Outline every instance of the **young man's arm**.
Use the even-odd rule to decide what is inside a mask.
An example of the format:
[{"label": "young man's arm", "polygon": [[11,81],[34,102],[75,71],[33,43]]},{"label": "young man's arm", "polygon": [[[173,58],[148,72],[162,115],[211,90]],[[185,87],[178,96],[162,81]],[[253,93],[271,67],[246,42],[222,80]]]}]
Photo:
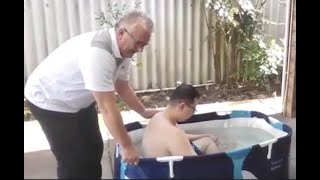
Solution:
[{"label": "young man's arm", "polygon": [[187,136],[189,140],[189,141],[193,141],[204,137],[209,137],[215,142],[219,141],[218,140],[218,139],[215,135],[211,134],[187,134]]},{"label": "young man's arm", "polygon": [[184,132],[178,129],[176,130],[174,130],[168,134],[170,137],[170,141],[168,141],[168,150],[172,156],[186,156],[197,155],[197,154],[193,149],[188,138]]}]

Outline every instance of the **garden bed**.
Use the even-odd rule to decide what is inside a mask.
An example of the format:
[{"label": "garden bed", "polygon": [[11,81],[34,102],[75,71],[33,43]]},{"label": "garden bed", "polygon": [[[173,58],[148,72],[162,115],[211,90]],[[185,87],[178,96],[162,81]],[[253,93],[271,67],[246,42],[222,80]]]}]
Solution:
[{"label": "garden bed", "polygon": [[[256,86],[251,86],[231,85],[227,86],[227,85],[209,85],[207,86],[197,87],[197,90],[201,93],[201,97],[198,104],[204,104],[220,102],[235,101],[241,101],[255,99],[261,99],[271,97],[280,96],[281,92],[281,85],[276,85],[272,86],[270,90],[268,91],[264,88]],[[170,94],[172,90],[164,90],[166,91],[146,92],[137,94],[138,98],[139,98],[146,108],[154,108],[165,107],[168,102]],[[24,112],[24,121],[29,121],[34,119],[28,108],[25,103]],[[125,111],[129,109],[117,96],[117,104],[121,111]]]}]

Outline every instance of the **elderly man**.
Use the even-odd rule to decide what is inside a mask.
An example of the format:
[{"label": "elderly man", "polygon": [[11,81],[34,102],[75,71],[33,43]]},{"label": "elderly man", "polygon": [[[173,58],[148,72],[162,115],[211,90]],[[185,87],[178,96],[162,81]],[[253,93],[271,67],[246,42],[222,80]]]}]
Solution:
[{"label": "elderly man", "polygon": [[219,139],[212,134],[188,134],[177,127],[177,122],[183,122],[190,118],[194,114],[198,100],[200,96],[199,92],[191,85],[185,84],[180,84],[172,93],[170,97],[170,101],[164,111],[157,114],[150,120],[145,130],[142,142],[145,157],[152,158],[164,156],[188,156],[215,153],[219,151],[217,144]]},{"label": "elderly man", "polygon": [[112,135],[122,148],[122,159],[130,164],[138,163],[139,155],[132,142],[124,126],[120,112],[117,108],[115,90],[129,107],[145,118],[150,118],[159,111],[152,109],[146,109],[136,96],[128,81],[131,68],[131,58],[135,53],[143,51],[144,46],[148,44],[153,28],[153,21],[145,14],[138,11],[132,11],[125,15],[117,21],[114,28],[100,30],[96,32],[89,32],[72,38],[61,45],[36,67],[26,83],[25,90],[25,95],[31,111],[40,124],[47,138],[53,153],[57,161],[57,175],[59,179],[70,178],[101,178],[102,173],[101,162],[103,151],[103,141],[99,129],[97,114],[95,107],[96,102],[103,117],[105,124]]}]

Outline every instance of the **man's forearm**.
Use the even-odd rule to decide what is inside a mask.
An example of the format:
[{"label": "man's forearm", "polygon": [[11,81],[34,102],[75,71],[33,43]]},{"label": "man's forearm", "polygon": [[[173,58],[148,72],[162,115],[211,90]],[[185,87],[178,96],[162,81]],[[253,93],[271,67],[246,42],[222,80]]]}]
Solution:
[{"label": "man's forearm", "polygon": [[116,104],[116,99],[114,93],[115,92],[94,92],[93,90],[93,95],[95,98],[101,113],[103,117],[104,121],[105,124],[117,143],[119,143],[122,147],[126,148],[129,147],[129,148],[133,146],[132,142],[129,135],[125,128],[120,112]]},{"label": "man's forearm", "polygon": [[144,106],[138,98],[132,88],[129,86],[126,90],[119,92],[118,93],[121,98],[130,108],[131,109],[135,111],[140,114],[144,112],[145,111],[145,107]]},{"label": "man's forearm", "polygon": [[128,147],[133,145],[131,140],[127,132],[123,123],[121,115],[119,111],[114,111],[106,112],[106,110],[102,110],[101,114],[102,114],[104,121],[104,122],[108,129],[110,133],[111,133],[115,140],[117,142],[124,148]]}]

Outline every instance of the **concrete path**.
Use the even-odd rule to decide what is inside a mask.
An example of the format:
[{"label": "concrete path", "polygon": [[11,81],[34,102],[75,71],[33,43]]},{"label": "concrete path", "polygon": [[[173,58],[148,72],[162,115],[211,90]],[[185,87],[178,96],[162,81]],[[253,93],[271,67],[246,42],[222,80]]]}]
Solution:
[{"label": "concrete path", "polygon": [[[56,179],[56,162],[50,150],[49,145],[37,121],[33,121],[29,122],[25,122],[24,127],[24,179]],[[296,120],[283,117],[281,114],[281,99],[277,97],[275,98],[271,98],[259,100],[252,100],[237,102],[216,103],[200,105],[197,106],[197,113],[237,109],[244,110],[252,110],[259,111],[268,115],[270,115],[287,124],[292,127],[294,132],[292,138],[290,157],[290,178],[296,178]],[[105,126],[100,115],[99,117],[100,129],[105,142],[103,158],[102,157],[103,174],[103,178],[111,179],[112,176],[108,151],[110,149],[112,156],[114,152],[114,141]],[[148,121],[133,111],[121,113],[125,124],[135,121],[141,121],[145,123]],[[111,148],[108,148],[108,143]]]}]

